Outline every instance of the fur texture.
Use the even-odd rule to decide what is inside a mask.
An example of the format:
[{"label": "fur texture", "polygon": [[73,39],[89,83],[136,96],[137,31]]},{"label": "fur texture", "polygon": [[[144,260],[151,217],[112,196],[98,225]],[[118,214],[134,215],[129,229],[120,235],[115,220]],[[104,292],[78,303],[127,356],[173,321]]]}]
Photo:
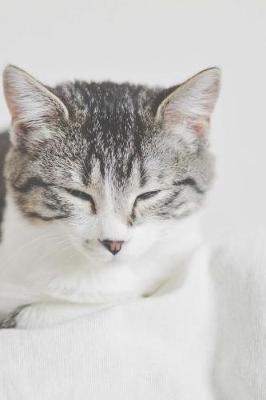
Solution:
[{"label": "fur texture", "polygon": [[[98,83],[68,82],[51,89],[16,67],[8,66],[4,73],[4,85],[7,102],[12,116],[11,140],[12,144],[6,159],[5,172],[8,193],[3,229],[3,238],[0,248],[0,273],[2,289],[0,309],[4,315],[22,304],[63,300],[81,303],[110,303],[134,296],[149,295],[167,279],[172,270],[183,265],[200,243],[197,211],[202,206],[213,177],[213,159],[208,147],[209,119],[219,92],[219,70],[215,68],[203,71],[181,85],[167,89],[108,82]],[[115,255],[103,245],[106,241],[122,243],[121,250]]]}]

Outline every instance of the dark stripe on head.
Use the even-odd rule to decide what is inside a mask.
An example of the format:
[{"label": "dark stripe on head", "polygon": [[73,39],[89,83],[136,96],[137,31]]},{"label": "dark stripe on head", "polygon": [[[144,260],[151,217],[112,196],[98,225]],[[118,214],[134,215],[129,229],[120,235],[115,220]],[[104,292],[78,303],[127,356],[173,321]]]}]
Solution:
[{"label": "dark stripe on head", "polygon": [[36,187],[39,187],[46,188],[52,185],[43,181],[40,177],[36,176],[35,177],[31,177],[26,180],[22,185],[18,185],[14,184],[13,187],[15,189],[22,193],[26,193],[32,190]]},{"label": "dark stripe on head", "polygon": [[42,203],[46,206],[44,207],[46,207],[51,210],[54,211],[58,210],[58,204],[53,203],[48,201],[46,201]]},{"label": "dark stripe on head", "polygon": [[65,211],[66,207],[67,207],[65,203],[63,203],[60,196],[59,196],[51,190],[44,190],[43,195],[44,199],[43,204],[48,208],[52,210],[58,210]]},{"label": "dark stripe on head", "polygon": [[147,173],[145,169],[143,164],[143,160],[140,160],[140,186],[142,187],[146,184],[148,179],[147,177]]},{"label": "dark stripe on head", "polygon": [[[163,204],[162,202],[162,207],[166,207],[171,205],[176,199],[179,196],[180,192],[181,191],[177,191],[175,192],[170,195],[171,196],[167,198]],[[179,204],[178,205],[179,207]]]},{"label": "dark stripe on head", "polygon": [[26,212],[27,217],[37,219],[39,219],[43,221],[51,221],[55,220],[64,219],[69,217],[69,214],[64,214],[52,216],[53,217],[44,216],[36,212]]},{"label": "dark stripe on head", "polygon": [[193,178],[189,177],[174,183],[175,186],[189,186],[193,188],[196,192],[200,194],[204,194],[205,191],[200,188],[199,187],[197,183]]},{"label": "dark stripe on head", "polygon": [[1,225],[3,218],[4,210],[6,202],[5,197],[6,197],[6,193],[5,180],[3,174],[5,157],[10,145],[8,132],[0,135],[0,241],[1,239]]}]

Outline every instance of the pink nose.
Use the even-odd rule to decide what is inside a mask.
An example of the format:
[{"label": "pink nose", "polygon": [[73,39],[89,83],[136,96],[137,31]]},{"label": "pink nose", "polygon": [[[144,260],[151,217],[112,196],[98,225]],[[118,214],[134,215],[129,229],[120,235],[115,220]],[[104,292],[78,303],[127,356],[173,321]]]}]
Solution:
[{"label": "pink nose", "polygon": [[102,245],[107,249],[114,255],[118,253],[121,249],[124,242],[125,241],[121,241],[103,240],[99,240]]}]

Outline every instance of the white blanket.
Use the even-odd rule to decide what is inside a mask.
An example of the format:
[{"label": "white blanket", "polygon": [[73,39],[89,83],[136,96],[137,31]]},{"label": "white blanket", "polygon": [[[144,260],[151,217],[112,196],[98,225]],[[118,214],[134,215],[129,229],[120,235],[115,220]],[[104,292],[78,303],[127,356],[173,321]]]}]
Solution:
[{"label": "white blanket", "polygon": [[[227,248],[214,253],[208,278],[203,265],[193,269],[187,279],[190,284],[181,287],[173,282],[156,296],[95,312],[89,315],[53,328],[32,330],[1,330],[0,335],[0,400],[108,400],[206,400],[210,399],[235,400],[266,400],[266,271],[265,242],[263,237],[254,242],[246,241],[244,246]],[[210,308],[206,316],[211,316],[211,321],[205,321],[200,312],[205,306]],[[209,293],[205,293],[206,282],[209,278],[214,285]],[[207,304],[211,297],[213,305]]]}]

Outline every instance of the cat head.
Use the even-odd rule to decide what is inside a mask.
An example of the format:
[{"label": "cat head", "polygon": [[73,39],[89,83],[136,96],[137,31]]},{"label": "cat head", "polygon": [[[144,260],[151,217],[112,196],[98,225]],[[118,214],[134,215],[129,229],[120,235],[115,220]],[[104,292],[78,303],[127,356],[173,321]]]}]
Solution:
[{"label": "cat head", "polygon": [[[154,238],[159,237],[166,222],[177,223],[201,206],[211,182],[213,173],[213,160],[208,148],[208,136],[210,119],[219,91],[220,71],[215,67],[203,71],[181,84],[167,89],[151,88],[142,85],[120,84],[111,82],[89,83],[82,81],[68,82],[52,88],[42,84],[24,71],[14,66],[8,66],[4,72],[4,87],[7,103],[12,117],[11,136],[12,144],[7,163],[6,176],[10,189],[19,209],[30,223],[50,224],[55,229],[59,224],[85,254],[94,254],[107,260],[126,252],[141,231],[148,232],[147,227],[153,226]],[[153,242],[152,233],[148,241],[150,246]]]}]

